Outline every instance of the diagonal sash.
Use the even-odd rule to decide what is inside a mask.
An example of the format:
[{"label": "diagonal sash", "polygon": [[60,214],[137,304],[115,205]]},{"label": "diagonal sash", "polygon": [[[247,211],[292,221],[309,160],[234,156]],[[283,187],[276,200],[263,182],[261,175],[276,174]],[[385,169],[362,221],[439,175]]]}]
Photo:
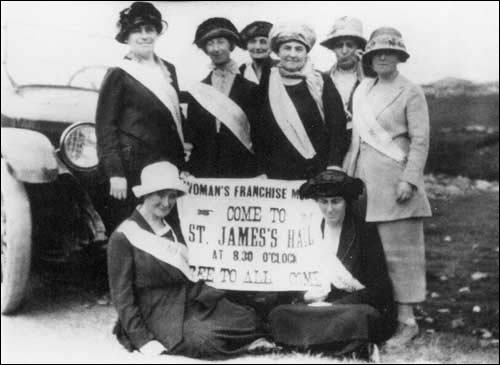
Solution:
[{"label": "diagonal sash", "polygon": [[[171,113],[177,128],[177,131],[182,142],[184,145],[184,137],[182,127],[182,123],[179,99],[176,90],[170,83],[171,80],[158,79],[158,73],[152,68],[140,64],[131,60],[125,59],[117,66],[125,71],[142,84],[154,94],[165,106]],[[169,78],[169,72],[160,59],[159,62],[160,68],[164,75]]]},{"label": "diagonal sash", "polygon": [[280,76],[278,68],[272,68],[269,83],[269,100],[274,117],[278,125],[295,149],[306,159],[311,159],[317,154],[309,138],[298,113],[292,101],[285,88]]},{"label": "diagonal sash", "polygon": [[122,232],[133,246],[151,255],[159,260],[177,268],[191,281],[195,281],[189,266],[188,250],[186,246],[178,242],[175,242],[163,237],[158,236],[141,228],[134,221],[126,220],[118,227],[117,231]]},{"label": "diagonal sash", "polygon": [[250,124],[247,116],[240,106],[228,97],[209,85],[200,82],[193,85],[187,91],[197,100],[199,104],[218,120],[224,124],[237,138],[249,152],[253,153],[253,147],[250,135]]},{"label": "diagonal sash", "polygon": [[359,145],[361,141],[366,143],[384,155],[399,163],[406,163],[407,155],[393,139],[391,135],[383,128],[377,120],[372,109],[367,100],[367,94],[370,86],[369,82],[364,82],[359,85],[354,96],[353,103],[353,137],[350,150],[347,155],[350,161],[344,161],[344,166],[348,174],[352,175],[355,170],[356,160],[359,153]]}]

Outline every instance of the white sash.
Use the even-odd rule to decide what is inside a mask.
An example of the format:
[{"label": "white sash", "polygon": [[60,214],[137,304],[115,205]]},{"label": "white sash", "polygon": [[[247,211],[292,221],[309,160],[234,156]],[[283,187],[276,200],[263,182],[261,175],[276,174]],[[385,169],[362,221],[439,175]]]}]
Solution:
[{"label": "white sash", "polygon": [[211,86],[200,82],[193,85],[187,90],[200,104],[204,108],[218,120],[226,126],[249,151],[253,153],[253,147],[250,135],[250,124],[248,118],[243,110],[234,101]]},{"label": "white sash", "polygon": [[257,86],[260,82],[256,73],[253,67],[251,62],[244,65],[246,65],[245,70],[243,76],[248,80],[257,84]]},{"label": "white sash", "polygon": [[332,284],[336,289],[345,290],[351,292],[365,288],[346,268],[333,250],[328,249],[333,246],[331,242],[325,241],[329,237],[327,234],[323,234],[320,228],[317,233],[321,239],[317,241],[319,244],[317,248],[317,263],[319,263],[321,268],[321,276],[322,286],[328,289]]},{"label": "white sash", "polygon": [[299,153],[306,159],[311,159],[317,154],[309,138],[298,113],[282,81],[278,68],[272,68],[269,83],[269,99],[272,112],[277,123],[287,138]]},{"label": "white sash", "polygon": [[130,220],[125,220],[117,229],[118,232],[122,232],[133,246],[153,256],[161,261],[177,268],[191,281],[195,281],[189,266],[189,259],[188,250],[186,246],[182,244],[154,234],[144,229],[140,228],[138,224]]},{"label": "white sash", "polygon": [[355,170],[356,161],[359,151],[359,145],[361,141],[366,143],[381,153],[399,163],[405,163],[408,155],[395,143],[391,136],[378,122],[368,101],[367,94],[370,86],[370,82],[363,82],[358,88],[355,93],[353,101],[353,137],[351,145],[351,149],[348,154],[350,161],[346,160],[344,166],[348,174],[352,175]]},{"label": "white sash", "polygon": [[118,66],[128,73],[152,92],[167,108],[171,113],[175,122],[179,136],[184,145],[184,137],[182,127],[182,123],[179,99],[176,90],[171,84],[170,74],[161,60],[158,60],[160,68],[166,78],[158,78],[158,74],[157,69],[142,65],[137,62],[132,60],[124,59]]}]

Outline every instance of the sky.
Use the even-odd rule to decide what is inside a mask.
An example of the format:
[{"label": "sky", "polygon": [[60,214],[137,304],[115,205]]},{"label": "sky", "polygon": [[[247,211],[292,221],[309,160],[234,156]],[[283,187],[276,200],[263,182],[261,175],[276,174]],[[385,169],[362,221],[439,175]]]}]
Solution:
[{"label": "sky", "polygon": [[[418,83],[428,83],[447,77],[456,77],[476,81],[497,81],[499,77],[499,2],[466,2],[422,1],[396,2],[298,1],[294,2],[276,1],[191,1],[181,2],[153,1],[169,24],[167,32],[159,39],[156,50],[158,55],[176,65],[181,88],[201,79],[209,72],[209,58],[193,44],[196,27],[205,19],[215,16],[227,17],[240,29],[254,20],[266,20],[273,23],[292,20],[305,22],[316,30],[318,41],[310,55],[319,70],[327,70],[334,62],[334,54],[318,44],[324,39],[337,18],[346,15],[358,17],[363,23],[365,37],[369,37],[372,31],[381,26],[392,26],[401,31],[411,58],[399,68],[405,76]],[[6,63],[10,74],[17,83],[49,83],[64,84],[74,72],[85,66],[94,65],[112,65],[119,61],[127,51],[127,46],[119,44],[114,39],[119,11],[130,5],[129,1],[29,2],[1,1],[2,40],[2,63]],[[232,57],[239,63],[248,61],[248,55],[243,50],[236,50]]]}]

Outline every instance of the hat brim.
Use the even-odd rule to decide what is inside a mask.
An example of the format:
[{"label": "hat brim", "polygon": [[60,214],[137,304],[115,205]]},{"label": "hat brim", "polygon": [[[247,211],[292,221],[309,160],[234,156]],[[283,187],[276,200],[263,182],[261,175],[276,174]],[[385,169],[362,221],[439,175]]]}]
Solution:
[{"label": "hat brim", "polygon": [[367,63],[366,64],[371,66],[371,61],[373,57],[374,53],[381,50],[394,52],[394,53],[398,54],[399,58],[400,58],[401,62],[406,62],[406,60],[410,57],[409,53],[401,49],[398,49],[386,47],[382,47],[378,48],[375,48],[363,54],[363,63]]},{"label": "hat brim", "polygon": [[126,44],[126,42],[130,33],[131,29],[140,25],[149,24],[151,24],[155,26],[159,25],[160,30],[158,31],[159,35],[160,35],[164,34],[167,30],[168,28],[168,24],[165,20],[161,20],[159,24],[151,21],[149,20],[143,19],[145,20],[140,20],[129,25],[128,27],[121,29],[115,37],[115,40],[119,42],[119,43]]},{"label": "hat brim", "polygon": [[311,46],[309,45],[304,41],[295,37],[281,37],[280,39],[274,40],[271,44],[271,50],[276,54],[280,53],[279,52],[280,47],[284,44],[292,41],[297,42],[303,44],[306,48],[308,54],[311,50]]},{"label": "hat brim", "polygon": [[203,49],[206,43],[211,39],[221,37],[226,38],[235,43],[235,45],[241,48],[241,43],[240,36],[236,33],[230,30],[226,29],[215,29],[208,32],[194,42],[199,48]]},{"label": "hat brim", "polygon": [[180,184],[175,184],[166,186],[166,185],[148,186],[139,185],[132,187],[132,191],[137,198],[160,191],[167,190],[174,190],[179,192],[179,197],[187,194],[187,190],[184,184],[178,183]]},{"label": "hat brim", "polygon": [[339,40],[340,39],[351,38],[358,42],[359,44],[359,48],[364,49],[365,49],[367,42],[367,40],[361,37],[353,35],[349,35],[347,34],[345,35],[336,35],[338,36],[328,38],[319,43],[321,44],[320,45],[331,50],[335,49],[335,42]]}]

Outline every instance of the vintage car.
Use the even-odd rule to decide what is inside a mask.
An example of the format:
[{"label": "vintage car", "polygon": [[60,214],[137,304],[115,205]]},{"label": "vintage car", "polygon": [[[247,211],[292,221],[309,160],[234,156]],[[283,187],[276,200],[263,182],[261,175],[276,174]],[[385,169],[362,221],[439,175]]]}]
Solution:
[{"label": "vintage car", "polygon": [[107,68],[99,66],[82,69],[73,75],[67,85],[16,85],[5,69],[2,69],[1,126],[1,191],[2,213],[1,269],[2,273],[1,296],[1,313],[8,314],[19,308],[25,295],[32,265],[38,262],[59,262],[67,260],[76,252],[103,246],[107,238],[107,218],[112,214],[105,203],[108,196],[105,178],[97,170],[96,138],[94,125],[99,82],[89,82],[83,87],[76,84],[87,75],[99,73],[102,78]]}]

